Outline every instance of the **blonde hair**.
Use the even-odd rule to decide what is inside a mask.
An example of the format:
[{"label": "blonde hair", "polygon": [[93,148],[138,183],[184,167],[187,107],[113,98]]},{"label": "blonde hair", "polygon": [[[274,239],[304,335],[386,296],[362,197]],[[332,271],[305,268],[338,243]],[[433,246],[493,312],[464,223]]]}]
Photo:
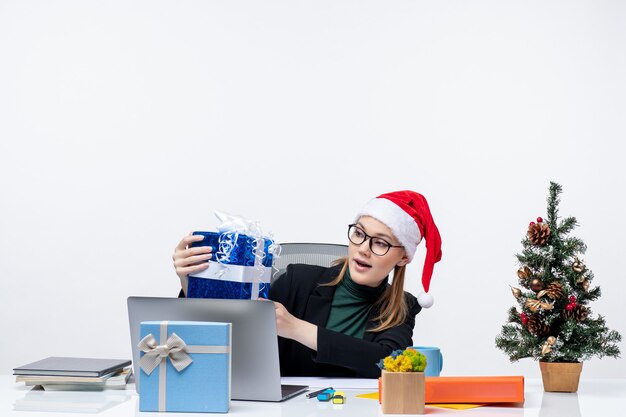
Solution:
[{"label": "blonde hair", "polygon": [[[373,319],[379,323],[375,328],[365,330],[369,332],[380,332],[396,326],[404,322],[408,313],[408,309],[404,295],[404,281],[406,265],[399,266],[395,265],[393,279],[391,285],[387,287],[381,296],[374,304],[379,309],[379,315]],[[336,286],[342,282],[348,267],[348,257],[343,257],[334,262],[335,266],[342,265],[340,272],[332,281],[319,285],[323,286]]]}]

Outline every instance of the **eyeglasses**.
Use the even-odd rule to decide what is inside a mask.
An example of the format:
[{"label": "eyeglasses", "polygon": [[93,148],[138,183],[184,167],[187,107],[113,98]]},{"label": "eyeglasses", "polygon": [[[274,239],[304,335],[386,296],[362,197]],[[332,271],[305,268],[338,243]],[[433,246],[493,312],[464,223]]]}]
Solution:
[{"label": "eyeglasses", "polygon": [[369,239],[369,247],[371,252],[378,256],[382,256],[386,255],[391,248],[401,248],[404,246],[397,245],[393,245],[384,239],[368,235],[365,231],[355,224],[350,224],[348,230],[348,237],[351,242],[356,245],[360,245],[368,239]]}]

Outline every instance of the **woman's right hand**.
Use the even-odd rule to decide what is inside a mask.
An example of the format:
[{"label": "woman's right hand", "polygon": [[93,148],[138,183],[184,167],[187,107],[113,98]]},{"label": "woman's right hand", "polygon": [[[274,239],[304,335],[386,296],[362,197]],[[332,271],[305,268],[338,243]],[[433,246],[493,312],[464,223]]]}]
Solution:
[{"label": "woman's right hand", "polygon": [[209,267],[209,263],[205,261],[210,260],[212,253],[212,248],[209,246],[189,247],[192,243],[202,241],[204,237],[201,235],[195,235],[189,234],[182,239],[176,247],[172,258],[176,273],[180,277],[181,286],[186,296],[187,293],[188,279],[188,275],[202,271]]}]

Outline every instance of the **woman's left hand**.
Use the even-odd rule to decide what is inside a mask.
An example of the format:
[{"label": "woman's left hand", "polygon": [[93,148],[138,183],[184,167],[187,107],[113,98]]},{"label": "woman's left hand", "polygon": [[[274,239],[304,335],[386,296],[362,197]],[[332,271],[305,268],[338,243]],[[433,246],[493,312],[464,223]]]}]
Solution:
[{"label": "woman's left hand", "polygon": [[299,319],[294,316],[279,302],[274,302],[276,317],[276,323],[278,336],[298,341],[299,342],[313,350],[317,350],[317,326],[303,320]]}]

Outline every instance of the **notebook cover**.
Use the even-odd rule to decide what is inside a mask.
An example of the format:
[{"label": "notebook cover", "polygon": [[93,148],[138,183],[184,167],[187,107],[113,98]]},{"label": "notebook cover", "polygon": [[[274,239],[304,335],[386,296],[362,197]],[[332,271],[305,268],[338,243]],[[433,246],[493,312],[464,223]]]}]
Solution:
[{"label": "notebook cover", "polygon": [[45,375],[68,376],[75,376],[98,377],[122,368],[131,364],[131,360],[90,358],[60,357],[48,357],[48,358],[15,368],[13,370],[15,375]]},{"label": "notebook cover", "polygon": [[427,377],[425,386],[426,396],[426,403],[519,403],[524,402],[524,376],[460,376],[458,377]]}]

